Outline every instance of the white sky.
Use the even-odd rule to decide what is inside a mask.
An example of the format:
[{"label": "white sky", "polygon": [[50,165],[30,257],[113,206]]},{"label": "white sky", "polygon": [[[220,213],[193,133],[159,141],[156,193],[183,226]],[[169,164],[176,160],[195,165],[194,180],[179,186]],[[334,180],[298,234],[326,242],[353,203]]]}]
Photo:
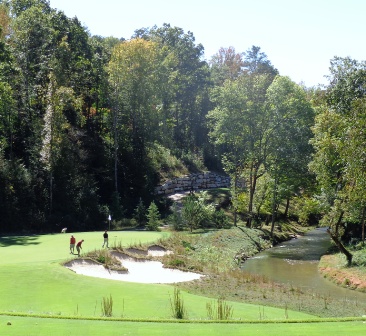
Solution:
[{"label": "white sky", "polygon": [[308,86],[328,83],[324,76],[328,74],[329,62],[334,56],[349,57],[361,61],[366,59],[366,45],[365,41],[366,25],[366,0],[194,0],[50,0],[51,7],[64,11],[68,17],[76,16],[92,35],[122,37],[128,39],[132,36],[135,30],[144,27],[161,26],[165,23],[182,28],[186,32],[191,31],[195,37],[196,41],[204,46],[206,59],[210,59],[221,47],[233,46],[237,52],[244,52],[253,45],[258,46],[265,52],[272,63],[279,71],[281,75],[288,76],[297,83],[303,82]]}]

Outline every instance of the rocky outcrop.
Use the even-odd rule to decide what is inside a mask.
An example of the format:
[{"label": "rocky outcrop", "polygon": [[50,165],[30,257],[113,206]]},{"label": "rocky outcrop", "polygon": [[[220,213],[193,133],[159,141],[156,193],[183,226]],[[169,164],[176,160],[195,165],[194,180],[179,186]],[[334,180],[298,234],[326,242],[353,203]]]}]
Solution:
[{"label": "rocky outcrop", "polygon": [[198,190],[214,188],[229,187],[230,185],[230,177],[211,172],[204,172],[202,173],[198,173],[192,174],[177,178],[167,181],[163,184],[155,188],[155,193],[159,195],[165,195],[177,192],[190,190],[194,191]]}]

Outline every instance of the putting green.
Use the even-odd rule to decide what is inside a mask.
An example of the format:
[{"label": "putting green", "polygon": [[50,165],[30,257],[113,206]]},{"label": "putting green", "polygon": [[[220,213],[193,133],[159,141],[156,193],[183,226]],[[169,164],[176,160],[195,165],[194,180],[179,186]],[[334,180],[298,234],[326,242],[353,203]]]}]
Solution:
[{"label": "putting green", "polygon": [[[41,262],[63,261],[76,256],[70,255],[69,246],[69,242],[71,234],[75,236],[77,242],[82,239],[84,239],[82,246],[82,252],[86,252],[102,248],[103,240],[103,232],[79,232],[75,233],[71,233],[62,234],[60,233],[48,235],[16,236],[0,237],[0,249],[1,253],[0,266],[8,264],[34,263]],[[111,231],[109,234],[109,246],[120,244],[125,247],[133,244],[141,244],[153,242],[168,235],[167,233],[156,232],[122,231]]]}]

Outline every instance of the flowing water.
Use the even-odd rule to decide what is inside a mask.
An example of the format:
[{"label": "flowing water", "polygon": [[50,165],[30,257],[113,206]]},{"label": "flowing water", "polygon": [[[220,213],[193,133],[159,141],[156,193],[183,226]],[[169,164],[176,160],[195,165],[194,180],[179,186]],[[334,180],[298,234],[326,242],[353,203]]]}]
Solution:
[{"label": "flowing water", "polygon": [[263,275],[276,282],[292,284],[295,288],[299,287],[305,290],[310,290],[317,293],[335,298],[339,298],[351,300],[361,301],[366,301],[366,293],[357,292],[337,286],[322,277],[318,272],[318,263],[322,255],[325,254],[331,245],[329,236],[323,228],[313,230],[298,238],[280,244],[268,250],[261,252],[254,257],[247,260],[243,266],[243,270],[251,273]]}]

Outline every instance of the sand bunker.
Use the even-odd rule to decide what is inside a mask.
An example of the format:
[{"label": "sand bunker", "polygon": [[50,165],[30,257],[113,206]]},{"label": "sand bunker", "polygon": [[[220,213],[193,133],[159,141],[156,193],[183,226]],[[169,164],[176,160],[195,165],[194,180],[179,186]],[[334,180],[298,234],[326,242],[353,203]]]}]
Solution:
[{"label": "sand bunker", "polygon": [[[105,269],[103,265],[97,263],[91,260],[81,259],[76,259],[65,264],[66,267],[78,274],[95,277],[123,281],[141,283],[173,283],[189,281],[201,278],[203,276],[197,273],[180,271],[180,270],[164,268],[162,263],[158,261],[153,261],[133,258],[127,255],[116,252],[112,252],[111,254],[120,260],[123,266],[129,270],[127,271],[113,271]],[[162,255],[167,252],[158,247],[148,250],[148,255]]]}]

